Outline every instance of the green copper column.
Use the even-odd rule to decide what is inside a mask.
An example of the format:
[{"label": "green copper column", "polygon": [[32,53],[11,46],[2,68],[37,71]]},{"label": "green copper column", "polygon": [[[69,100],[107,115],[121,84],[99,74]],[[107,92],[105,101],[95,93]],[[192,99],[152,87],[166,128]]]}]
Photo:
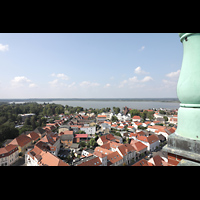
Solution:
[{"label": "green copper column", "polygon": [[183,45],[183,57],[182,66],[178,82],[177,89],[177,95],[181,103],[178,112],[178,127],[176,131],[176,134],[183,137],[192,139],[196,140],[200,140],[200,33],[179,33],[180,40]]}]

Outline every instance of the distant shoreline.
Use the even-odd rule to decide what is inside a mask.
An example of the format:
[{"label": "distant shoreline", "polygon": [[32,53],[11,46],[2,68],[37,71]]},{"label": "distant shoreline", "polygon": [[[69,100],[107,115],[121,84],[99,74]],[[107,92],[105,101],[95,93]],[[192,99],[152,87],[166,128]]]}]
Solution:
[{"label": "distant shoreline", "polygon": [[132,102],[130,101],[136,102],[134,101],[151,102],[166,102],[179,103],[181,102],[177,99],[179,98],[30,98],[26,99],[20,98],[22,99],[0,99],[0,102],[39,102],[37,101],[42,102],[61,101],[128,101]]}]

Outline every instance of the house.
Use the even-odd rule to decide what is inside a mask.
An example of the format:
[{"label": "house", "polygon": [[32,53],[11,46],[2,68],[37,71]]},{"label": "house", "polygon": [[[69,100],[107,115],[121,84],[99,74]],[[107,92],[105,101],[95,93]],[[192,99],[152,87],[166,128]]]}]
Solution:
[{"label": "house", "polygon": [[25,162],[27,166],[68,166],[70,165],[66,163],[60,159],[49,152],[48,151],[44,151],[38,147],[36,145],[32,150],[28,151],[25,156]]},{"label": "house", "polygon": [[150,166],[147,160],[143,159],[140,160],[131,166]]},{"label": "house", "polygon": [[177,124],[178,123],[178,119],[177,115],[172,115],[174,116],[168,116],[168,119],[169,123],[173,124]]},{"label": "house", "polygon": [[134,124],[133,125],[136,130],[138,129],[138,126],[142,126],[142,123],[138,122],[133,122]]},{"label": "house", "polygon": [[23,134],[20,135],[11,141],[9,144],[16,145],[18,146],[19,152],[20,153],[23,155],[24,155],[28,147],[31,146],[32,142],[32,139],[29,137]]},{"label": "house", "polygon": [[93,155],[94,151],[95,150],[90,149],[86,149],[82,151],[81,155],[85,157],[87,157]]},{"label": "house", "polygon": [[90,136],[94,136],[96,131],[96,126],[91,126],[93,127],[88,126],[84,126],[79,129],[82,131],[86,131],[84,132]]},{"label": "house", "polygon": [[31,138],[33,144],[34,143],[35,143],[40,139],[40,135],[37,133],[33,131],[31,132],[27,135],[27,136]]},{"label": "house", "polygon": [[118,125],[117,124],[113,124],[112,123],[111,128],[117,129]]},{"label": "house", "polygon": [[111,119],[113,115],[113,113],[111,112],[104,112],[99,115],[105,115],[106,116],[106,120],[111,120]]},{"label": "house", "polygon": [[94,155],[98,157],[99,157],[100,160],[102,164],[101,166],[107,166],[107,155],[104,154],[97,151],[94,151],[93,154]]},{"label": "house", "polygon": [[61,132],[67,131],[70,131],[71,129],[69,125],[61,125],[58,130],[59,134]]},{"label": "house", "polygon": [[82,129],[83,125],[72,125],[70,126],[74,133],[78,132],[80,129],[81,127]]},{"label": "house", "polygon": [[105,115],[99,115],[96,117],[97,123],[102,123],[106,120],[107,116]]},{"label": "house", "polygon": [[60,135],[60,139],[61,143],[65,146],[69,146],[69,148],[72,144],[74,139],[73,131],[63,131],[65,132],[61,132]]},{"label": "house", "polygon": [[142,159],[131,166],[170,166],[170,164],[164,160],[161,156],[157,155],[155,156],[149,160],[148,161],[144,159]]},{"label": "house", "polygon": [[175,130],[171,128],[172,129],[169,129],[164,126],[149,126],[147,130],[150,131],[151,131],[158,135],[163,135],[166,139],[167,140],[169,135],[173,133]]},{"label": "house", "polygon": [[135,121],[140,122],[141,121],[141,117],[139,116],[133,116],[132,119],[133,122],[137,122]]},{"label": "house", "polygon": [[144,127],[147,127],[152,123],[149,121],[142,123],[143,128]]},{"label": "house", "polygon": [[100,158],[94,155],[88,157],[82,158],[79,160],[73,163],[74,166],[102,166],[102,162],[101,162]]},{"label": "house", "polygon": [[40,138],[45,137],[43,136],[47,134],[45,130],[43,128],[39,127],[35,129],[34,132],[39,134]]},{"label": "house", "polygon": [[126,165],[130,163],[132,159],[135,159],[136,157],[136,153],[134,147],[127,143],[128,144],[124,144],[117,147],[116,150],[123,158],[123,164],[127,164]]},{"label": "house", "polygon": [[152,135],[148,137],[146,136],[137,135],[136,140],[140,141],[141,142],[147,146],[147,151],[152,151],[156,149],[156,147],[159,147],[160,142],[158,137],[156,135]]},{"label": "house", "polygon": [[57,156],[58,153],[60,149],[60,138],[57,133],[50,133],[46,135],[40,140],[36,143],[36,146],[45,151],[47,151],[51,153],[56,156]]},{"label": "house", "polygon": [[116,151],[114,152],[110,153],[112,154],[107,155],[107,166],[119,166],[123,164],[123,157]]},{"label": "house", "polygon": [[121,130],[124,130],[124,126],[119,126],[118,125],[117,130],[123,131]]},{"label": "house", "polygon": [[74,152],[74,153],[80,150],[80,145],[76,143],[72,143],[70,147],[70,150]]},{"label": "house", "polygon": [[19,152],[18,147],[17,145],[9,144],[5,147],[0,148],[0,166],[9,166],[15,162],[17,159],[18,161],[19,156]]},{"label": "house", "polygon": [[79,143],[81,141],[86,141],[87,143],[88,139],[88,134],[77,134],[75,135],[75,139],[76,141],[74,142]]},{"label": "house", "polygon": [[108,135],[104,135],[98,138],[97,143],[97,144],[101,146],[102,145],[108,142],[109,141],[115,141],[115,137],[111,134],[106,134]]},{"label": "house", "polygon": [[107,161],[106,165],[102,165],[105,166],[118,166],[123,164],[123,157],[118,153],[116,149],[117,149],[118,146],[122,146],[123,144],[118,143],[110,141],[108,141],[108,142],[100,147],[96,147],[93,154],[97,156],[101,159],[102,164],[106,163],[105,162],[105,155],[107,158],[106,162]]},{"label": "house", "polygon": [[99,152],[105,155],[107,155],[111,153],[112,153],[112,151],[108,149],[104,148],[98,146],[98,148],[97,146],[94,150],[95,152]]},{"label": "house", "polygon": [[157,120],[158,121],[154,121],[149,124],[152,126],[154,126],[160,124],[161,122]]},{"label": "house", "polygon": [[133,126],[130,125],[127,127],[128,131],[135,132],[136,130],[137,129]]},{"label": "house", "polygon": [[132,139],[130,143],[130,145],[132,145],[136,151],[136,158],[138,158],[138,160],[141,155],[142,154],[146,154],[147,152],[147,146],[141,142],[136,140],[134,140]]},{"label": "house", "polygon": [[152,166],[168,166],[168,163],[166,162],[165,161],[161,156],[157,155],[155,156],[148,161],[149,165],[151,162]]},{"label": "house", "polygon": [[123,139],[124,138],[126,139],[130,137],[129,136],[130,133],[126,131],[121,131],[120,133]]},{"label": "house", "polygon": [[105,135],[104,135],[98,138],[97,143],[97,144],[101,146],[102,145],[108,142],[109,141],[116,141],[120,143],[122,143],[122,141],[123,141],[121,137],[115,136],[111,134],[107,134]]},{"label": "house", "polygon": [[112,122],[108,123],[105,121],[103,121],[105,122],[100,125],[101,127],[100,131],[103,132],[107,130],[108,133],[111,129],[111,123]]}]

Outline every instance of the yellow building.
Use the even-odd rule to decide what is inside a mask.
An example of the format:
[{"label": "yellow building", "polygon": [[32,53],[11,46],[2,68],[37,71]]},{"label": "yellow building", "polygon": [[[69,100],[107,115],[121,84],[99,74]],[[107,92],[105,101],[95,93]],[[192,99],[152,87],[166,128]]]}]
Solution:
[{"label": "yellow building", "polygon": [[21,134],[21,135],[11,141],[9,144],[17,145],[19,150],[19,154],[20,152],[23,156],[24,155],[28,147],[31,146],[32,142],[32,139],[29,137],[23,134]]}]

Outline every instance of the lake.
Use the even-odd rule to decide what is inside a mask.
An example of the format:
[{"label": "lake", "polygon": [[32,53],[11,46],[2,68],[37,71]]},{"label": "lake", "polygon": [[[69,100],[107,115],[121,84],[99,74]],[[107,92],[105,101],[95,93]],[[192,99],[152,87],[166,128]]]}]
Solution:
[{"label": "lake", "polygon": [[97,108],[99,109],[109,107],[112,109],[114,107],[119,107],[122,112],[123,107],[127,106],[128,108],[137,109],[150,109],[154,108],[158,109],[160,108],[173,109],[178,109],[180,103],[176,100],[178,99],[165,99],[126,99],[98,99],[70,99],[26,99],[14,100],[13,98],[13,101],[9,100],[8,99],[9,103],[15,102],[15,103],[36,102],[40,104],[46,103],[50,103],[60,104],[64,106],[66,105],[75,107],[78,106],[89,109],[90,108]]},{"label": "lake", "polygon": [[[64,106],[66,105],[76,107],[76,106],[80,106],[84,108],[97,108],[99,109],[109,107],[112,109],[114,107],[119,107],[122,112],[123,107],[127,106],[128,108],[137,109],[144,109],[155,108],[160,109],[158,108],[174,109],[178,109],[180,104],[181,103],[175,102],[168,102],[150,101],[88,101],[90,100],[84,101],[78,101],[80,100],[74,101],[68,101],[64,100],[66,101],[52,101],[48,102],[51,103],[60,104]],[[43,102],[39,102],[37,103],[41,103]]]}]

